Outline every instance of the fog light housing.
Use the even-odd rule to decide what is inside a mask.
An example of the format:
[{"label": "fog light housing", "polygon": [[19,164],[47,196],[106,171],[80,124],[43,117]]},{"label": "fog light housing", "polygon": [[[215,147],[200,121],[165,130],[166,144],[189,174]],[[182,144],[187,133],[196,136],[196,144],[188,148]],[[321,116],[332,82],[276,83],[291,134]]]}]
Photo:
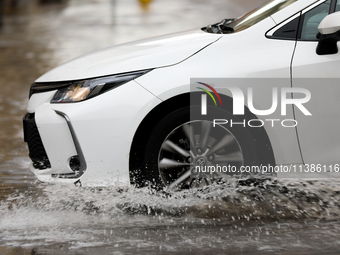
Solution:
[{"label": "fog light housing", "polygon": [[79,157],[77,154],[76,156],[72,156],[69,160],[69,166],[72,171],[79,171],[80,169],[80,162]]}]

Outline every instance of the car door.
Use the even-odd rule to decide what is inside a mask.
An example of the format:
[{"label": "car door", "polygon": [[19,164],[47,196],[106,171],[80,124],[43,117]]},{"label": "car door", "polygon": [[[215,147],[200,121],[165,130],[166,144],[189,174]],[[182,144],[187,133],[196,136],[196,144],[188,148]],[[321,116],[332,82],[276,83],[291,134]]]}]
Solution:
[{"label": "car door", "polygon": [[318,26],[322,19],[330,13],[340,10],[340,0],[324,0],[316,3],[303,11],[300,21],[300,27],[295,51],[292,62],[292,86],[298,88],[303,88],[309,90],[311,94],[311,98],[309,102],[304,105],[313,116],[307,116],[294,105],[295,117],[298,123],[297,130],[301,151],[304,163],[309,164],[334,165],[340,163],[340,53],[327,55],[319,55],[315,52],[319,41],[316,37],[318,30]]}]

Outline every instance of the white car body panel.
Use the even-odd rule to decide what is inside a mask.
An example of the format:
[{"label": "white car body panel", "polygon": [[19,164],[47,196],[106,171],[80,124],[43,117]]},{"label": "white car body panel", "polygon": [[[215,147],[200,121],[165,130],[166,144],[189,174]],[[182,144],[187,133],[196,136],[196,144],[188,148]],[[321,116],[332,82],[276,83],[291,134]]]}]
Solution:
[{"label": "white car body panel", "polygon": [[53,69],[36,80],[36,82],[49,82],[73,80],[77,80],[127,72],[132,71],[161,67],[177,64],[187,58],[199,51],[203,48],[219,39],[222,36],[214,34],[209,34],[197,29],[180,33],[172,34],[134,42],[119,45],[83,56],[75,59]]},{"label": "white car body panel", "polygon": [[[51,162],[52,168],[47,170],[35,170],[31,165],[31,169],[41,181],[75,182],[75,179],[65,179],[51,178],[52,173],[71,173],[71,169],[64,167],[68,165],[69,157],[76,154],[65,119],[55,113],[55,110],[65,113],[70,119],[79,141],[86,160],[87,168],[81,179],[83,186],[129,185],[129,153],[134,133],[142,120],[150,110],[160,103],[160,100],[155,97],[136,83],[132,81],[123,86],[87,101],[73,104],[73,107],[69,107],[69,104],[49,104],[51,97],[48,97],[45,103],[36,108],[35,114],[38,128],[40,133],[44,138],[44,145],[48,156]],[[130,98],[126,98],[127,93],[131,95]],[[108,118],[111,114],[113,118]],[[49,92],[50,95],[55,93]],[[95,146],[93,141],[96,141]]]},{"label": "white car body panel", "polygon": [[[268,109],[268,102],[260,99],[264,98],[271,99],[271,84],[267,84],[270,88],[266,89],[260,84],[248,84],[251,79],[255,80],[261,78],[281,78],[280,84],[276,84],[275,87],[290,87],[290,64],[295,46],[295,41],[279,40],[272,40],[265,37],[266,28],[276,26],[271,18],[267,18],[258,26],[249,28],[245,31],[233,34],[224,35],[213,47],[208,47],[203,51],[178,65],[166,68],[161,68],[147,74],[137,79],[137,82],[162,100],[166,100],[178,94],[184,93],[188,93],[190,88],[190,78],[198,78],[203,77],[202,82],[208,78],[238,78],[239,82],[237,85],[245,92],[248,87],[255,87],[259,85],[261,92],[256,94],[254,101],[258,103],[257,109]],[[273,128],[267,123],[266,130],[272,143],[276,162],[279,164],[298,163],[302,163],[295,128],[289,129],[279,126]],[[213,66],[205,61],[212,56],[218,56],[226,61]],[[282,119],[279,112],[278,112],[265,118],[269,119]],[[291,107],[287,114],[286,119],[294,119]],[[240,54],[247,56],[247,59],[238,59]],[[172,79],[164,79],[170,72]],[[265,48],[266,52],[256,50]],[[280,52],[277,52],[276,48],[280,48]],[[262,29],[262,33],[258,33]],[[185,69],[185,73],[181,72]]]},{"label": "white car body panel", "polygon": [[340,64],[340,54],[326,55],[316,55],[315,50],[318,42],[298,42],[293,61],[293,87],[307,88],[311,93],[314,99],[306,104],[313,116],[303,116],[300,111],[296,111],[296,118],[299,122],[298,131],[300,144],[302,151],[304,162],[308,164],[332,165],[339,164],[340,148],[340,136],[336,135],[324,135],[327,134],[339,134],[340,104],[339,97],[340,99],[339,82],[340,74],[339,70]]}]

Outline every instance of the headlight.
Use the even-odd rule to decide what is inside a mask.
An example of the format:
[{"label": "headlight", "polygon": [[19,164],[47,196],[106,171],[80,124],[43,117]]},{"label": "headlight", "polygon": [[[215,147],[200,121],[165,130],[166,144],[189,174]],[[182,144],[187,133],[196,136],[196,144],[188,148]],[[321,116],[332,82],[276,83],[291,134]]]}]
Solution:
[{"label": "headlight", "polygon": [[78,102],[94,97],[112,89],[122,85],[150,71],[151,70],[144,70],[142,71],[132,72],[99,78],[83,80],[81,81],[76,81],[72,83],[68,87],[59,88],[50,103],[67,103]]}]

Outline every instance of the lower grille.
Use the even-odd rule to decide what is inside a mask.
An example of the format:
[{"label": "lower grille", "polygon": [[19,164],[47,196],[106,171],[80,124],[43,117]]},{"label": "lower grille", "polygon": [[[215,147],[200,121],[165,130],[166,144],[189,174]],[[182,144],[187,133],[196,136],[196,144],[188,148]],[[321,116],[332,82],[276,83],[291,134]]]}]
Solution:
[{"label": "lower grille", "polygon": [[29,156],[33,163],[34,168],[41,170],[48,169],[46,168],[51,168],[51,165],[47,155],[40,136],[35,120],[35,116],[34,113],[32,114],[26,114],[23,120],[24,134],[24,141],[27,142],[29,150]]}]

